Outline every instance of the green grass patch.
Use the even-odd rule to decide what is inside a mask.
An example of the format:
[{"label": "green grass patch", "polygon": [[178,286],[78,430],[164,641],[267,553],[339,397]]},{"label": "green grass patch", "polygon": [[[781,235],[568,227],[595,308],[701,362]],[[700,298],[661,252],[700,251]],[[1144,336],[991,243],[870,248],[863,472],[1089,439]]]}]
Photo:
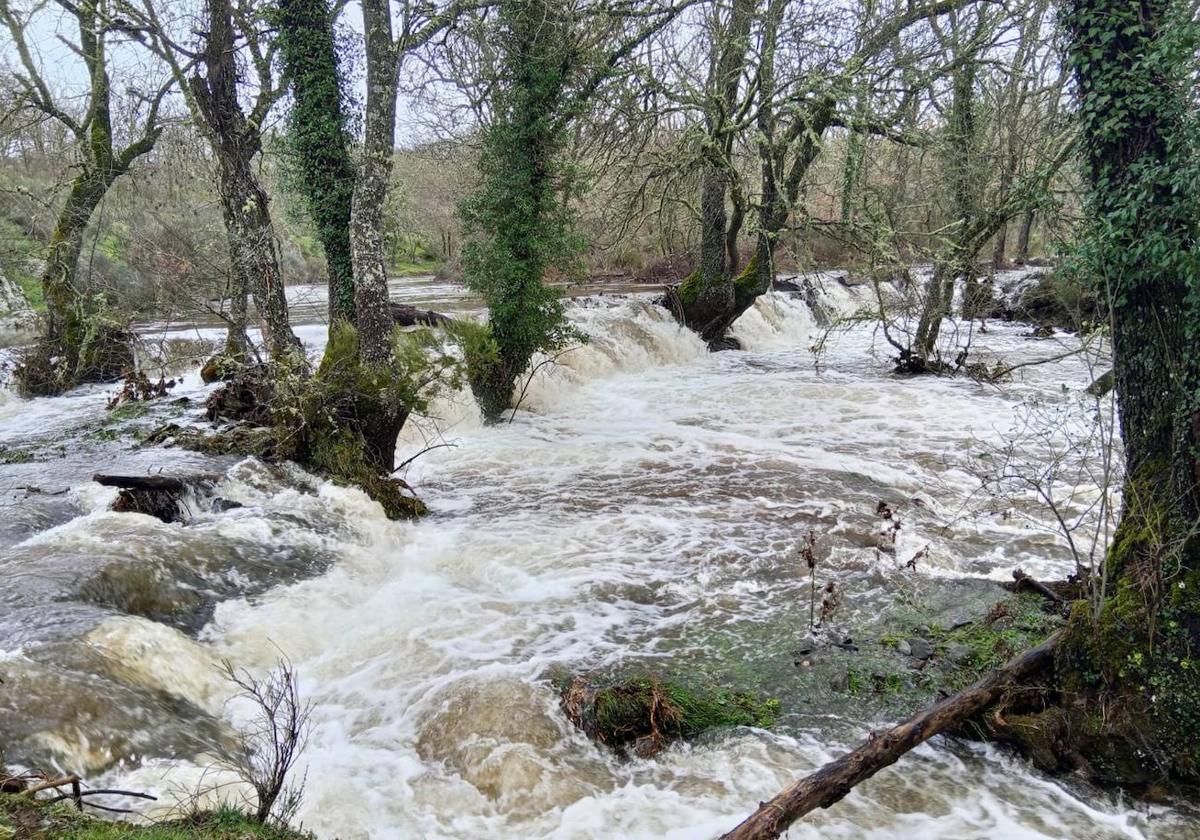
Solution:
[{"label": "green grass patch", "polygon": [[222,808],[213,812],[198,813],[184,818],[145,826],[106,821],[81,813],[66,805],[43,805],[20,795],[0,795],[0,840],[119,840],[304,840],[310,836],[282,827],[257,825],[234,808]]}]

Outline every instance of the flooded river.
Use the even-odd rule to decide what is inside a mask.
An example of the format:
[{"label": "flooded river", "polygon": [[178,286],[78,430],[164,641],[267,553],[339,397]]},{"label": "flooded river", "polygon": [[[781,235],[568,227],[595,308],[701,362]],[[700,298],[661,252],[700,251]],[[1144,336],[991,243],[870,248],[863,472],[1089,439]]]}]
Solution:
[{"label": "flooded river", "polygon": [[[367,497],[282,467],[154,449],[131,450],[123,433],[96,432],[106,389],[28,403],[0,393],[0,442],[11,453],[36,443],[38,451],[0,467],[0,488],[7,488],[0,548],[0,735],[10,762],[85,771],[90,779],[171,797],[237,795],[219,758],[244,714],[213,667],[224,658],[260,674],[286,655],[314,706],[300,821],[321,838],[710,838],[727,829],[790,780],[820,765],[887,721],[855,699],[795,688],[793,649],[807,634],[808,581],[796,553],[805,532],[817,535],[822,572],[842,590],[839,625],[868,627],[899,598],[955,600],[958,586],[1007,578],[1018,565],[1038,577],[1063,577],[1074,568],[1060,538],[1022,517],[980,504],[973,456],[1000,443],[1027,418],[1031,401],[1070,408],[1091,377],[1079,357],[1023,369],[1002,388],[959,379],[892,376],[886,347],[870,325],[830,335],[819,359],[810,352],[828,312],[849,314],[869,301],[828,277],[813,296],[768,295],[740,320],[734,331],[746,350],[712,354],[645,295],[582,297],[568,307],[589,341],[540,374],[510,424],[484,428],[466,395],[449,395],[403,434],[399,461],[435,443],[406,473],[433,513],[417,523],[390,523]],[[790,830],[792,838],[1182,838],[1200,835],[1200,818],[1040,775],[1000,749],[938,738]],[[561,713],[547,674],[630,665],[697,671],[728,682],[756,681],[782,700],[777,729],[714,732],[649,759],[619,759],[576,732]],[[241,506],[220,513],[200,504],[186,526],[107,510],[112,493],[86,480],[91,471],[115,465],[124,471],[197,470],[221,474],[216,494]],[[1030,340],[1025,326],[1002,324],[975,340],[981,351],[1012,362],[1057,354],[1074,339]],[[879,535],[878,502],[894,507],[904,526],[892,546]],[[457,293],[431,291],[410,301],[472,309]],[[206,392],[192,371],[171,396],[199,400]],[[324,331],[316,324],[299,331],[315,351]]]}]

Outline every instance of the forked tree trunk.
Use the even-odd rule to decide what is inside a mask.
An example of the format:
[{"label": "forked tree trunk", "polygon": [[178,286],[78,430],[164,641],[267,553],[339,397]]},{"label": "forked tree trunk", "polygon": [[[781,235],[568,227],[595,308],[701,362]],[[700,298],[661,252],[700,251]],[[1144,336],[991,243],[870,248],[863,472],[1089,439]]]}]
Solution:
[{"label": "forked tree trunk", "polygon": [[264,342],[272,359],[278,359],[296,350],[299,343],[290,327],[273,227],[269,212],[267,195],[253,174],[250,157],[243,150],[233,145],[222,148],[219,157],[219,190],[227,233],[235,294],[233,304],[235,326],[239,315],[244,318],[244,307],[239,314],[238,289],[250,289],[259,317]]},{"label": "forked tree trunk", "polygon": [[208,130],[209,138],[218,166],[218,187],[228,239],[234,288],[249,288],[259,316],[264,342],[272,359],[280,360],[299,351],[300,343],[291,330],[285,294],[267,196],[254,174],[252,163],[262,146],[259,127],[248,122],[238,100],[238,76],[232,11],[229,0],[208,0],[209,27],[203,53],[204,76],[197,74],[190,79],[190,89]]}]

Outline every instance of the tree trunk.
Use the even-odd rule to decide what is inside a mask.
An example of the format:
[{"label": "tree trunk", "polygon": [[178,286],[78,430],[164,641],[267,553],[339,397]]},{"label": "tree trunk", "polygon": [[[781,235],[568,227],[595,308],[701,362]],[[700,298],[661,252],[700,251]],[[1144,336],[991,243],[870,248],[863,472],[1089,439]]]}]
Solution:
[{"label": "tree trunk", "polygon": [[1018,265],[1023,265],[1028,262],[1031,233],[1035,216],[1035,211],[1028,210],[1024,213],[1018,233],[1014,263]]},{"label": "tree trunk", "polygon": [[391,357],[391,336],[394,325],[390,314],[383,225],[384,210],[393,162],[398,74],[398,62],[392,35],[390,8],[386,0],[364,0],[362,7],[366,33],[367,87],[363,147],[353,194],[351,229],[356,314],[361,358],[368,365],[384,365]]},{"label": "tree trunk", "polygon": [[914,354],[923,366],[927,366],[935,354],[942,321],[951,314],[954,285],[959,274],[957,265],[949,262],[941,262],[935,265],[934,274],[927,283],[925,300],[914,342]]},{"label": "tree trunk", "polygon": [[734,0],[726,26],[712,33],[712,48],[715,54],[710,86],[715,102],[706,116],[709,146],[701,173],[700,217],[700,254],[698,269],[681,284],[678,295],[684,323],[714,347],[723,336],[736,297],[730,275],[736,268],[737,236],[741,225],[743,208],[735,208],[735,226],[731,229],[726,207],[732,173],[732,146],[734,135],[728,126],[737,107],[741,77],[750,44],[749,35],[758,0]]},{"label": "tree trunk", "polygon": [[992,266],[996,269],[1002,269],[1007,267],[1006,254],[1007,256],[1007,243],[1008,223],[1004,223],[997,232],[992,257]]},{"label": "tree trunk", "polygon": [[237,56],[230,0],[208,0],[209,26],[203,53],[204,76],[198,73],[189,80],[192,95],[208,130],[209,140],[218,164],[218,186],[229,245],[234,288],[249,288],[258,312],[264,341],[272,360],[280,360],[299,351],[300,343],[291,329],[267,196],[253,172],[252,161],[261,149],[260,127],[247,121],[239,102]]},{"label": "tree trunk", "polygon": [[90,220],[113,179],[86,166],[75,179],[51,236],[41,280],[47,311],[48,336],[52,344],[68,356],[72,369],[77,361],[85,330],[85,295],[77,283],[77,270],[85,233]]},{"label": "tree trunk", "polygon": [[1200,647],[1200,406],[1200,357],[1194,351],[1200,316],[1194,269],[1200,224],[1196,181],[1180,174],[1196,170],[1195,151],[1186,141],[1197,120],[1191,100],[1191,51],[1177,49],[1190,25],[1169,0],[1153,0],[1131,5],[1118,0],[1070,0],[1059,13],[1069,38],[1069,57],[1080,98],[1081,140],[1095,234],[1086,268],[1109,303],[1115,380],[1126,466],[1121,519],[1100,574],[1094,577],[1091,605],[1074,610],[1059,660],[1065,707],[1073,726],[1093,737],[1084,758],[1105,765],[1119,781],[1200,782],[1200,743],[1196,738],[1200,676],[1190,661]]},{"label": "tree trunk", "polygon": [[229,312],[224,355],[240,365],[249,357],[250,346],[246,331],[248,320],[248,290],[245,274],[231,272],[229,282]]},{"label": "tree trunk", "polygon": [[296,351],[301,346],[291,329],[267,196],[252,171],[250,159],[240,144],[227,144],[218,149],[219,163],[219,190],[229,245],[234,292],[232,329],[236,329],[239,317],[244,318],[244,289],[250,289],[259,317],[264,342],[272,359],[279,359]]}]

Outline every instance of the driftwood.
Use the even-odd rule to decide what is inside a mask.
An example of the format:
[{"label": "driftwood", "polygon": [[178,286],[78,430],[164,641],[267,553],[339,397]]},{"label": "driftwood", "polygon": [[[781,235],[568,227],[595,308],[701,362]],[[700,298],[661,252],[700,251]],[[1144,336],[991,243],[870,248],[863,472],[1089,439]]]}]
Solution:
[{"label": "driftwood", "polygon": [[116,487],[123,489],[176,494],[181,495],[190,488],[214,483],[217,477],[209,475],[200,475],[185,477],[158,474],[150,475],[121,475],[97,473],[93,475],[93,481],[104,486]]},{"label": "driftwood", "polygon": [[918,713],[881,735],[871,734],[865,744],[827,764],[807,777],[794,783],[769,801],[761,803],[755,812],[730,832],[722,836],[722,840],[760,840],[779,837],[793,822],[817,808],[827,808],[844,798],[856,785],[895,762],[906,753],[937,734],[954,728],[994,703],[1008,690],[1036,672],[1050,662],[1062,631],[1052,635],[1039,645],[1016,657],[972,686]]},{"label": "driftwood", "polygon": [[1115,376],[1114,369],[1110,369],[1104,373],[1091,383],[1086,390],[1087,394],[1094,397],[1102,397],[1108,394],[1115,386]]},{"label": "driftwood", "polygon": [[1018,568],[1012,573],[1015,584],[1014,589],[1019,590],[1023,588],[1036,592],[1055,604],[1060,604],[1064,603],[1064,598],[1048,586],[1025,573],[1022,569]]},{"label": "driftwood", "polygon": [[394,323],[399,326],[409,327],[418,325],[436,327],[444,327],[452,325],[456,321],[446,315],[429,310],[422,310],[410,305],[392,302],[389,307]]},{"label": "driftwood", "polygon": [[153,516],[164,522],[178,522],[183,518],[182,501],[191,489],[200,490],[210,488],[217,482],[217,476],[204,474],[188,476],[156,475],[117,475],[96,473],[92,480],[102,485],[120,488],[120,493],[112,508],[115,512],[137,512]]}]

